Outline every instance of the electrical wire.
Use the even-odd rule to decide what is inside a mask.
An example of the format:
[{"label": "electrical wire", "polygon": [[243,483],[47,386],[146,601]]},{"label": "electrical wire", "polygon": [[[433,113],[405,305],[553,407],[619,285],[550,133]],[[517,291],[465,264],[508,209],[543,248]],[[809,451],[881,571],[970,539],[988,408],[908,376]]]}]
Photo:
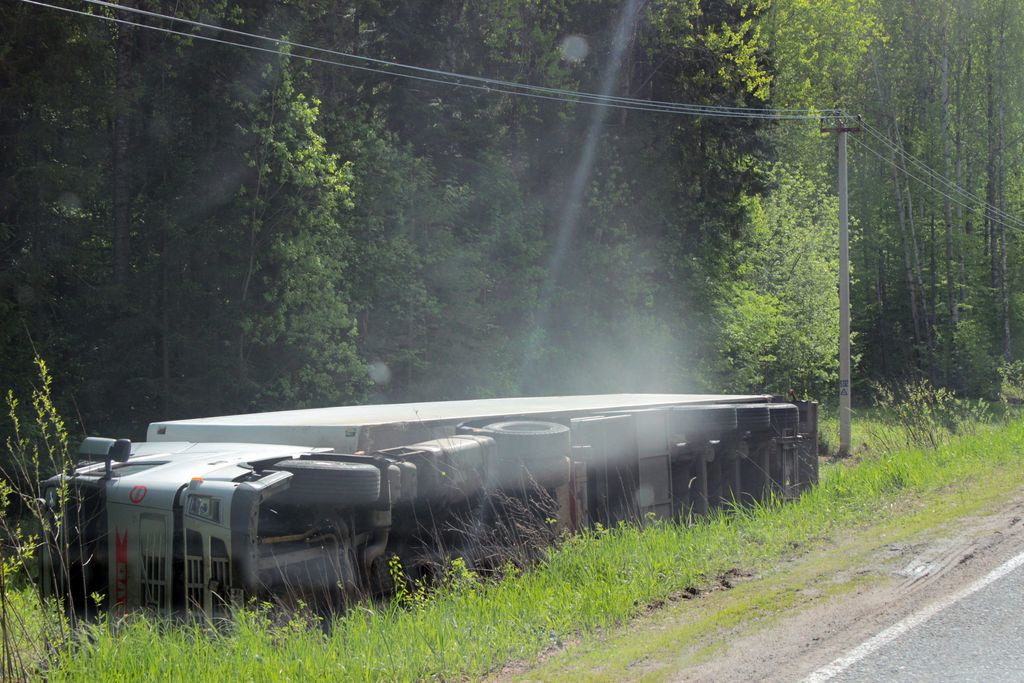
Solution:
[{"label": "electrical wire", "polygon": [[259,34],[137,8],[125,6],[103,0],[82,0],[86,3],[124,12],[128,12],[169,21],[182,23],[199,28],[224,32],[286,46],[318,52],[377,65],[425,73],[435,76],[483,83],[499,87],[522,89],[549,94],[559,94],[576,98],[596,99],[634,104],[642,103],[703,113],[708,112],[745,113],[749,112],[768,113],[788,113],[811,114],[818,118],[823,110],[807,108],[758,108],[687,104],[581,92],[464,74],[436,69],[409,65],[295,42],[283,38],[277,39]]},{"label": "electrical wire", "polygon": [[[969,210],[976,210],[981,207],[967,203],[954,196],[951,195],[925,180],[901,167],[893,160],[884,154],[876,150],[866,143],[856,138],[850,138],[859,146],[872,154],[882,161],[890,165],[899,170],[922,185],[932,190],[938,194],[963,207]],[[993,222],[1003,226],[1010,230],[1024,234],[1024,229],[1012,223],[1008,223],[996,216],[989,216]],[[986,205],[982,201],[981,205]]]},{"label": "electrical wire", "polygon": [[83,0],[87,3],[123,11],[135,13],[171,21],[180,22],[197,27],[225,32],[287,46],[300,48],[394,68],[405,69],[450,78],[480,82],[502,87],[518,88],[551,94],[560,94],[573,97],[582,97],[636,104],[642,103],[702,112],[719,112],[802,113],[813,113],[820,116],[821,110],[806,108],[760,108],[686,104],[573,91],[564,89],[532,85],[415,66],[343,52],[295,42],[284,39],[276,39],[258,34],[150,11],[120,5],[102,0]]},{"label": "electrical wire", "polygon": [[[408,65],[294,42],[136,8],[122,6],[102,0],[83,0],[88,4],[169,21],[184,23],[200,29],[216,31],[269,42],[275,45],[333,55],[378,66],[368,66],[301,54],[283,53],[279,50],[117,18],[35,0],[19,0],[27,4],[183,37],[356,70],[438,84],[518,96],[627,110],[710,117],[780,120],[807,120],[843,116],[838,110],[745,108],[666,102],[597,94],[500,80]],[[938,194],[969,210],[983,208],[991,220],[1012,230],[1024,233],[1024,222],[997,208],[938,173],[904,150],[875,128],[861,120],[861,127],[891,152],[920,169],[926,176],[948,190],[972,201],[979,206],[965,202],[906,169],[860,140],[852,138],[858,145]],[[388,69],[404,69],[418,73],[405,73]]]},{"label": "electrical wire", "polygon": [[[614,98],[587,93],[522,85],[493,79],[480,79],[487,82],[460,82],[427,76],[406,73],[301,54],[284,53],[279,50],[146,24],[47,3],[40,0],[19,0],[28,4],[110,22],[218,44],[244,48],[289,58],[301,59],[366,72],[488,92],[627,110],[724,118],[774,120],[805,120],[820,119],[823,112],[801,114],[772,110],[749,110],[741,108],[716,108],[709,105],[691,105],[676,103],[660,103],[653,101],[629,98]],[[293,47],[308,48],[300,44],[249,34],[207,24],[202,26],[228,32],[233,32]],[[481,78],[452,74],[452,76],[469,80]],[[386,63],[413,69],[422,69],[391,63]],[[97,4],[99,0],[85,0]],[[126,9],[112,4],[113,8]],[[547,90],[559,94],[547,94]],[[438,72],[443,75],[451,72]]]},{"label": "electrical wire", "polygon": [[935,181],[943,185],[948,189],[966,198],[984,206],[990,215],[1000,218],[1024,230],[1024,220],[1019,219],[989,203],[985,200],[938,173],[905,150],[877,129],[861,120],[862,127],[873,137],[881,142],[892,152],[898,155],[905,161],[914,165]]},{"label": "electrical wire", "polygon": [[996,216],[1014,224],[1019,227],[1024,228],[1024,221],[1018,219],[1007,212],[992,205],[985,200],[938,173],[908,152],[904,150],[896,143],[883,134],[872,127],[865,125],[865,129],[874,137],[884,144],[887,149],[896,154],[905,162],[909,162],[921,169],[924,173],[950,190],[984,206],[990,215]]},{"label": "electrical wire", "polygon": [[[914,157],[904,150],[897,144],[875,130],[871,130],[870,133],[884,145],[886,149],[898,156],[904,163],[909,162],[923,171],[925,176],[965,199],[970,204],[975,204],[983,210],[989,219],[997,220],[1002,225],[1024,231],[1024,221],[995,206],[932,169],[918,159]],[[962,202],[958,201],[948,194],[931,185],[928,185],[944,196],[962,206],[968,206]],[[905,166],[896,165],[897,169],[923,183],[920,178],[909,173]]]}]

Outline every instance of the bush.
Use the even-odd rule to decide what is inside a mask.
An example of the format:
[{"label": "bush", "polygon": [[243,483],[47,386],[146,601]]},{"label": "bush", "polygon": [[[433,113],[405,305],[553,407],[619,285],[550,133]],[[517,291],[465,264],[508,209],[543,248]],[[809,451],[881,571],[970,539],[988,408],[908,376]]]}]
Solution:
[{"label": "bush", "polygon": [[886,451],[894,452],[906,447],[936,448],[945,443],[955,434],[968,434],[973,432],[979,424],[991,421],[992,413],[988,403],[981,399],[974,401],[957,397],[950,389],[933,387],[928,380],[923,379],[896,386],[875,385],[875,403],[879,410],[888,418],[894,428],[872,427],[871,439]]},{"label": "bush", "polygon": [[1024,405],[1024,361],[1013,361],[1005,363],[999,368],[1000,382],[1000,389],[999,393],[1000,401],[1007,407],[1011,406],[1018,407]]},{"label": "bush", "polygon": [[[70,644],[70,625],[58,605],[44,603],[35,589],[34,567],[44,534],[62,537],[58,530],[62,520],[48,518],[40,504],[39,481],[70,466],[68,436],[64,422],[54,404],[52,394],[52,378],[43,359],[36,358],[40,384],[31,393],[31,420],[22,422],[19,402],[11,390],[5,394],[11,436],[6,439],[4,456],[0,464],[0,604],[0,678],[7,680],[25,679],[37,675],[51,656]],[[68,493],[65,488],[58,493],[61,507]]]}]

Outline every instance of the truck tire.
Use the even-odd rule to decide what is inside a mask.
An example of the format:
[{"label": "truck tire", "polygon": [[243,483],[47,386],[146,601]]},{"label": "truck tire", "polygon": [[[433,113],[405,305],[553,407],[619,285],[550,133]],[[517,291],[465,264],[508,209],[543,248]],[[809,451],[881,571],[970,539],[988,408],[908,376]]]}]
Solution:
[{"label": "truck tire", "polygon": [[799,410],[795,405],[786,403],[772,403],[767,405],[769,406],[771,427],[777,434],[784,434],[787,430],[791,430],[795,433],[798,429],[799,425]]},{"label": "truck tire", "polygon": [[716,438],[727,435],[735,431],[737,427],[736,406],[725,404],[712,404],[708,405],[677,406],[672,409],[672,420],[673,434],[682,435],[689,439],[701,438],[706,439]]},{"label": "truck tire", "polygon": [[741,404],[736,406],[737,430],[742,433],[749,432],[757,433],[768,430],[771,426],[770,410],[767,404]]},{"label": "truck tire", "polygon": [[475,431],[475,434],[491,437],[495,441],[498,458],[498,468],[499,486],[518,478],[518,468],[523,467],[544,487],[554,487],[566,484],[569,476],[569,456],[571,452],[571,433],[569,428],[562,424],[537,421],[517,420],[489,424]]},{"label": "truck tire", "polygon": [[345,462],[295,459],[277,463],[272,469],[292,473],[287,496],[312,505],[329,505],[339,507],[347,507],[371,504],[377,501],[380,495],[381,473],[375,465]]}]

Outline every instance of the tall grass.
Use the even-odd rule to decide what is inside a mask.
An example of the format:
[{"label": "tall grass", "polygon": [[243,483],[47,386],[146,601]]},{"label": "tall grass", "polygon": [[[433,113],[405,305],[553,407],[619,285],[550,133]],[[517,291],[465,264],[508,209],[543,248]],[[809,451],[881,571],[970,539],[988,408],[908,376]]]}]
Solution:
[{"label": "tall grass", "polygon": [[[999,422],[1006,422],[1020,416],[1019,405],[1004,398],[999,404],[980,399],[961,398],[947,388],[933,387],[929,381],[922,379],[899,385],[873,385],[873,407],[855,410],[851,452],[855,456],[885,455],[906,448],[937,448],[955,436],[973,433],[979,426]],[[833,406],[824,406],[819,413],[819,444],[823,455],[836,454],[838,445],[838,420]],[[1024,394],[1024,386],[1014,389],[1017,385],[1004,380],[1005,391],[1017,391]]]},{"label": "tall grass", "polygon": [[[39,667],[41,662],[69,658],[73,624],[57,605],[41,603],[34,585],[40,578],[34,570],[44,534],[63,538],[59,528],[65,521],[44,514],[40,499],[40,480],[57,472],[67,471],[70,466],[68,432],[52,397],[52,378],[44,361],[36,358],[39,382],[30,395],[30,420],[22,422],[19,402],[11,390],[5,395],[9,430],[5,443],[6,452],[0,455],[0,678],[12,680],[25,677]],[[62,505],[70,493],[65,485],[59,488],[58,497]]]},{"label": "tall grass", "polygon": [[905,449],[891,455],[824,467],[821,484],[792,503],[773,502],[716,515],[689,527],[666,523],[594,531],[567,540],[532,572],[509,572],[500,583],[483,581],[464,568],[452,572],[444,586],[415,600],[394,601],[378,608],[358,607],[324,629],[312,618],[300,615],[281,625],[266,609],[253,609],[237,613],[226,628],[214,631],[199,625],[173,624],[148,616],[92,625],[72,657],[57,652],[47,677],[54,680],[214,679],[283,680],[411,680],[478,676],[494,670],[510,660],[529,658],[573,636],[621,623],[665,599],[688,596],[711,585],[736,568],[756,570],[792,552],[793,547],[825,538],[833,530],[883,514],[894,497],[906,492],[922,494],[1011,465],[1018,468],[1024,451],[1024,424],[1017,422],[1003,427],[985,427],[933,449]]},{"label": "tall grass", "polygon": [[[529,572],[506,566],[499,581],[480,577],[458,562],[452,564],[440,586],[431,591],[400,591],[389,603],[358,605],[329,623],[301,610],[284,618],[268,606],[253,605],[220,624],[186,623],[140,614],[117,620],[107,617],[72,631],[57,605],[42,603],[25,575],[39,537],[8,525],[0,586],[3,677],[44,677],[49,680],[240,679],[259,681],[290,680],[410,680],[476,677],[498,669],[510,660],[527,659],[577,636],[619,624],[664,601],[691,596],[718,583],[735,570],[758,571],[801,547],[827,538],[834,531],[887,513],[896,496],[923,495],[1009,467],[1019,468],[1024,458],[1024,421],[983,425],[980,412],[949,421],[940,406],[930,413],[937,431],[923,440],[923,430],[905,423],[919,417],[894,403],[857,416],[854,433],[865,440],[857,458],[823,466],[820,484],[793,502],[774,501],[719,513],[690,526],[664,522],[595,530],[565,539]],[[66,465],[67,436],[51,424],[36,447],[23,435],[12,445],[24,462],[57,469]],[[37,422],[54,419],[46,380],[32,402]]]}]

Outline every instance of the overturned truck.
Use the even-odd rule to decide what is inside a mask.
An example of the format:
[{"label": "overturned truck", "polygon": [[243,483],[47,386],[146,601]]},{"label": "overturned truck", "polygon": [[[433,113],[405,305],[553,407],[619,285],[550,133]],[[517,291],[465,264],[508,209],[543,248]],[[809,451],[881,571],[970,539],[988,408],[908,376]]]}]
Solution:
[{"label": "overturned truck", "polygon": [[50,522],[40,568],[43,593],[62,597],[78,613],[92,611],[97,594],[115,612],[141,608],[166,613],[196,611],[215,617],[251,597],[295,599],[336,608],[359,596],[387,591],[394,556],[412,576],[430,572],[430,556],[464,556],[483,563],[478,541],[499,525],[511,506],[562,532],[632,520],[688,520],[721,506],[796,495],[817,481],[817,404],[763,396],[624,394],[501,399],[326,408],[151,423],[145,443],[90,437],[83,442],[75,471],[43,482],[43,498]]}]

